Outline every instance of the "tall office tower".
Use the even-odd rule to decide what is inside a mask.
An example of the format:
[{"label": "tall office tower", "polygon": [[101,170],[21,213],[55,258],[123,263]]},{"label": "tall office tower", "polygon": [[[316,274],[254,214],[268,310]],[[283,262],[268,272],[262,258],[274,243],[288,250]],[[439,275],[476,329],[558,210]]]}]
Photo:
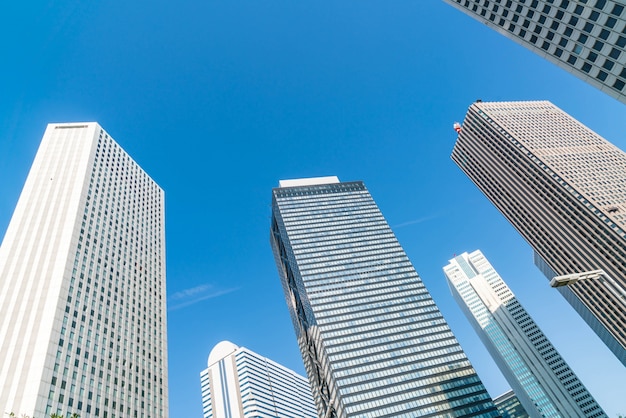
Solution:
[{"label": "tall office tower", "polygon": [[48,417],[53,413],[65,414],[76,413],[84,417],[168,417],[165,276],[164,197],[160,188],[97,123],[49,124],[48,125],[0,249],[0,414],[11,412],[36,418]]},{"label": "tall office tower", "polygon": [[559,0],[508,0],[504,1],[460,0],[443,0],[490,27],[615,98],[626,103],[626,14],[624,0],[595,0],[581,1]]},{"label": "tall office tower", "polygon": [[319,178],[281,181],[278,188],[273,189],[271,240],[277,266],[301,351],[320,417],[413,417],[498,416],[497,411],[483,385],[362,181],[340,183],[336,176]]},{"label": "tall office tower", "polygon": [[498,409],[499,413],[501,414],[502,418],[530,418],[521,404],[519,400],[512,390],[510,390],[495,398],[494,399],[494,403]]},{"label": "tall office tower", "polygon": [[201,381],[204,418],[246,418],[269,417],[292,418],[313,418],[318,416],[307,379],[291,370],[251,351],[227,341],[222,341],[213,348],[208,359],[208,368],[201,372]]},{"label": "tall office tower", "polygon": [[452,294],[514,391],[527,413],[533,418],[588,417],[607,417],[603,411],[515,297],[499,275],[480,251],[475,251],[470,254],[465,253],[452,259],[444,269]]},{"label": "tall office tower", "polygon": [[544,102],[475,103],[470,106],[451,157],[535,250],[535,263],[550,280],[555,276],[603,269],[607,275],[606,279],[581,281],[559,289],[562,294],[612,351],[622,363],[626,364],[626,305],[622,296],[626,290],[626,198],[624,194],[626,174],[626,154],[550,103]]}]

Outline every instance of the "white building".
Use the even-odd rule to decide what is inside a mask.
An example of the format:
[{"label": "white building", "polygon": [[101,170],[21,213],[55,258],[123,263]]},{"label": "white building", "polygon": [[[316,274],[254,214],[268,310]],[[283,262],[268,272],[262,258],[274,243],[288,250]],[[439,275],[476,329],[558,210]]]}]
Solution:
[{"label": "white building", "polygon": [[534,52],[626,104],[626,5],[623,0],[589,0],[581,1],[559,0],[508,0],[504,1],[468,0],[443,0],[491,28]]},{"label": "white building", "polygon": [[53,413],[78,413],[82,418],[151,417],[168,417],[165,273],[164,194],[158,186],[97,123],[48,124],[0,249],[0,415],[11,412],[36,418],[48,417]]},{"label": "white building", "polygon": [[260,418],[264,417],[281,418],[316,418],[317,414],[307,379],[284,367],[243,347],[239,347],[229,341],[222,341],[213,348],[208,359],[208,368],[201,372],[203,412],[205,418]]},{"label": "white building", "polygon": [[587,417],[607,417],[604,412],[519,302],[505,283],[481,252],[477,250],[470,254],[465,253],[452,259],[444,269],[452,294],[505,377],[529,416],[534,418]]}]

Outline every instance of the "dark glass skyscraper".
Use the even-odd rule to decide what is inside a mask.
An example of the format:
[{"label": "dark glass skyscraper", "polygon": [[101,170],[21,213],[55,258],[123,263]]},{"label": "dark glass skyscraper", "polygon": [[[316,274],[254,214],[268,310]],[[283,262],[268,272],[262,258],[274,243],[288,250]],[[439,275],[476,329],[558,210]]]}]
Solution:
[{"label": "dark glass skyscraper", "polygon": [[336,177],[281,181],[280,187],[273,189],[271,243],[297,337],[320,417],[489,417],[498,416],[498,412],[477,375],[364,184],[360,181],[340,183]]},{"label": "dark glass skyscraper", "polygon": [[531,102],[475,103],[470,106],[451,157],[529,243],[535,251],[535,263],[550,280],[555,276],[592,271],[602,269],[606,276],[596,280],[584,280],[559,289],[562,294],[622,362],[626,364],[626,176],[626,154],[549,102]]}]

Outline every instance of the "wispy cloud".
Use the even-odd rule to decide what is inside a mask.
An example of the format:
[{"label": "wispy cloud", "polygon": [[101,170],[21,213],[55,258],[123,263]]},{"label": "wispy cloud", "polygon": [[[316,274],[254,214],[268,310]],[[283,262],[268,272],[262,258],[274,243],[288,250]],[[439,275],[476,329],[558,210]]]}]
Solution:
[{"label": "wispy cloud", "polygon": [[392,226],[392,229],[395,229],[404,227],[429,221],[437,218],[441,215],[432,215],[424,217],[408,221]]},{"label": "wispy cloud", "polygon": [[239,290],[239,288],[231,288],[223,289],[217,288],[213,285],[209,283],[182,290],[170,295],[168,302],[168,311],[175,311],[187,307],[205,300],[214,298]]}]

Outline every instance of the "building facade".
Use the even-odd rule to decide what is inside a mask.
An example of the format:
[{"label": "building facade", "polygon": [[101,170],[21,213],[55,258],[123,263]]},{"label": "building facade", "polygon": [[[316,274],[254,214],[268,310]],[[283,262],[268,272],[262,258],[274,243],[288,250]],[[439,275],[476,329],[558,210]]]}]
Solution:
[{"label": "building facade", "polygon": [[471,0],[443,0],[503,35],[513,40],[622,102],[626,104],[626,4],[619,0],[593,0],[583,1],[561,0],[497,0],[493,1]]},{"label": "building facade", "polygon": [[480,380],[370,194],[362,182],[341,182],[335,177],[281,181],[278,188],[273,189],[271,236],[272,248],[320,418],[365,416],[422,417],[498,416],[497,410]]},{"label": "building facade", "polygon": [[498,409],[499,413],[501,414],[502,418],[529,418],[529,416],[512,390],[510,390],[495,398],[494,399],[494,403]]},{"label": "building facade", "polygon": [[585,280],[558,289],[622,363],[626,364],[626,303],[623,296],[626,286],[626,154],[549,102],[532,102],[474,103],[469,108],[451,157],[534,249],[535,263],[550,280],[555,276],[602,269],[612,280]]},{"label": "building facade", "polygon": [[514,391],[527,413],[533,418],[543,418],[577,417],[584,418],[607,416],[519,302],[506,284],[480,251],[475,251],[470,254],[464,253],[452,259],[444,269],[452,294]]},{"label": "building facade", "polygon": [[317,414],[308,380],[291,370],[251,351],[227,341],[222,341],[213,348],[208,359],[208,368],[201,372],[201,386],[204,418],[316,418]]},{"label": "building facade", "polygon": [[35,418],[49,417],[53,413],[107,418],[124,417],[168,417],[165,269],[164,195],[161,189],[97,123],[48,124],[0,249],[0,411],[3,415],[10,412]]}]

